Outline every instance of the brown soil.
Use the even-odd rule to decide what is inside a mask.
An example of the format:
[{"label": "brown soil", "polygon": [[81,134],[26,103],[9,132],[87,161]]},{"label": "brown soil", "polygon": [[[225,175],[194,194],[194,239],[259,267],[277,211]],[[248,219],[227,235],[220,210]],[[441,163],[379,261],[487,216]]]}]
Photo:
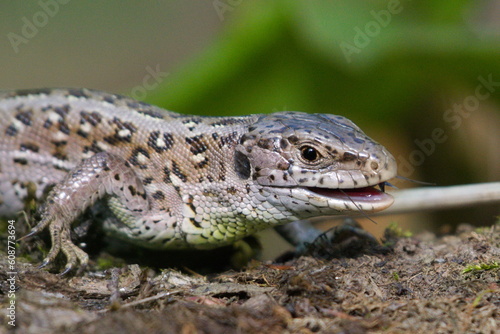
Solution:
[{"label": "brown soil", "polygon": [[[22,333],[289,333],[498,333],[500,326],[500,224],[496,226],[476,230],[468,226],[461,226],[456,234],[438,238],[428,232],[415,237],[395,239],[389,235],[385,251],[373,251],[355,258],[318,259],[311,257],[302,257],[278,264],[251,262],[245,270],[220,272],[206,276],[172,269],[154,270],[134,264],[126,264],[103,271],[89,269],[83,274],[64,277],[39,269],[17,257],[16,324],[15,329]],[[0,257],[1,311],[3,329],[11,330],[5,311],[8,305],[7,258],[4,252]],[[470,271],[463,273],[471,265],[483,265]]]}]

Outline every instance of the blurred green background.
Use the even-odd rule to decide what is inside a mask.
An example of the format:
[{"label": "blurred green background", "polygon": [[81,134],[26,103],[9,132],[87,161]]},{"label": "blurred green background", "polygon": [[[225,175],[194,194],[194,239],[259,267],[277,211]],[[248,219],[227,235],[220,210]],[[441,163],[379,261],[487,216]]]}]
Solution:
[{"label": "blurred green background", "polygon": [[[178,112],[205,115],[234,115],[291,110],[341,114],[353,120],[369,135],[389,148],[400,163],[400,174],[409,178],[446,185],[500,180],[500,1],[461,0],[450,2],[422,1],[291,1],[249,0],[171,1],[95,1],[40,0],[0,2],[0,69],[0,89],[40,87],[85,87],[125,94]],[[425,227],[433,226],[444,232],[454,225],[464,222],[483,225],[492,223],[499,212],[498,206],[443,211],[432,215],[393,217],[389,220]],[[407,182],[395,181],[396,186],[406,188],[415,186]],[[432,138],[437,130],[439,142]]]}]

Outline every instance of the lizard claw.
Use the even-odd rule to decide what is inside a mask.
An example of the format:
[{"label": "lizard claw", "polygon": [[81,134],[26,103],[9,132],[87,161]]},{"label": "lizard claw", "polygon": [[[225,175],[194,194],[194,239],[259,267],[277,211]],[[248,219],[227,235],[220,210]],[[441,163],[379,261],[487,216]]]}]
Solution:
[{"label": "lizard claw", "polygon": [[51,225],[52,225],[52,219],[44,218],[46,219],[44,219],[31,229],[31,231],[27,234],[18,239],[17,241],[21,241],[31,237],[37,234],[48,226]]},{"label": "lizard claw", "polygon": [[50,262],[48,259],[46,259],[41,263],[43,264],[40,264],[37,268],[37,269],[41,269],[47,266]]},{"label": "lizard claw", "polygon": [[58,275],[62,277],[63,276],[64,276],[69,272],[72,270],[72,266],[66,266],[64,270],[60,273]]},{"label": "lizard claw", "polygon": [[73,243],[69,237],[69,232],[66,239],[63,235],[63,239],[61,245],[61,250],[65,255],[67,259],[67,264],[64,270],[60,275],[63,276],[77,266],[77,263],[80,263],[80,266],[85,267],[87,266],[89,258],[87,254],[81,249]]},{"label": "lizard claw", "polygon": [[21,237],[16,240],[18,242],[29,238],[35,235],[40,231],[35,227],[35,228],[34,228],[27,234]]}]

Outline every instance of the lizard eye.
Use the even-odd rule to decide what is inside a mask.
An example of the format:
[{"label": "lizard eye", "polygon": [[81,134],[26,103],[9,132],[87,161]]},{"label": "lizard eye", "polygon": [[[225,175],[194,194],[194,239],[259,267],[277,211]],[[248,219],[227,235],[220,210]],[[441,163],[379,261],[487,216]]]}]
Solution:
[{"label": "lizard eye", "polygon": [[305,146],[301,147],[300,151],[302,159],[306,162],[317,162],[321,157],[320,153],[314,148],[310,146]]}]

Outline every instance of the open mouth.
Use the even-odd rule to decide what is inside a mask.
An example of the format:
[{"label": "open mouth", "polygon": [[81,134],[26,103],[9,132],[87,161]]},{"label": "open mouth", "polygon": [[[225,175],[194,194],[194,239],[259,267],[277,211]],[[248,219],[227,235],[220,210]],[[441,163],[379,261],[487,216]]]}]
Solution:
[{"label": "open mouth", "polygon": [[312,192],[325,197],[333,198],[346,201],[352,201],[358,203],[368,203],[381,202],[392,201],[392,196],[384,192],[385,188],[385,183],[381,183],[377,185],[380,189],[375,188],[376,186],[365,187],[361,188],[347,189],[333,189],[313,187],[308,187],[307,189]]}]

